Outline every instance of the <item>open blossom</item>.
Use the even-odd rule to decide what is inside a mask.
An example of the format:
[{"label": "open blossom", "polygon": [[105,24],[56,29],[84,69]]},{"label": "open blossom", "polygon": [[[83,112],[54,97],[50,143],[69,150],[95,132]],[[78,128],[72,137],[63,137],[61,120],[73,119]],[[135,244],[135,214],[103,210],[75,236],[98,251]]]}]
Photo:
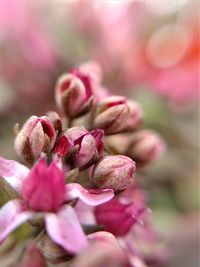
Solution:
[{"label": "open blossom", "polygon": [[89,75],[86,75],[79,71],[80,70],[75,70],[75,71],[63,75],[58,79],[55,91],[55,96],[56,102],[58,106],[64,113],[68,118],[75,118],[80,116],[88,112],[92,104],[93,98],[91,79]]},{"label": "open blossom", "polygon": [[113,191],[111,190],[92,191],[84,189],[80,184],[64,184],[64,175],[55,161],[48,167],[44,159],[41,159],[30,171],[22,165],[16,162],[7,160],[0,158],[0,174],[19,194],[22,198],[9,201],[0,209],[0,243],[15,229],[21,224],[28,220],[33,218],[38,212],[42,212],[44,218],[46,230],[51,239],[66,250],[72,253],[77,253],[84,249],[87,245],[87,240],[85,235],[78,220],[78,218],[73,208],[68,203],[73,199],[78,198],[87,204],[93,206],[101,204],[109,200],[113,197]]},{"label": "open blossom", "polygon": [[15,147],[16,151],[21,158],[25,161],[29,163],[32,163],[40,157],[41,153],[42,152],[49,153],[53,146],[56,138],[56,134],[53,126],[49,118],[45,116],[39,117],[35,116],[31,116],[26,122],[23,126],[19,133],[17,135],[15,141]]},{"label": "open blossom", "polygon": [[121,191],[125,189],[132,184],[133,184],[134,180],[135,166],[135,162],[129,158],[125,156],[122,155],[110,156],[109,155],[102,158],[96,163],[92,172],[92,182],[97,186],[100,188],[111,188],[115,191]]},{"label": "open blossom", "polygon": [[102,154],[104,145],[103,144],[103,131],[98,129],[91,132],[87,131],[84,127],[72,127],[65,132],[63,136],[61,136],[56,145],[55,150],[56,153],[61,156],[65,156],[68,158],[69,162],[76,166],[81,167],[92,162],[98,155]]}]

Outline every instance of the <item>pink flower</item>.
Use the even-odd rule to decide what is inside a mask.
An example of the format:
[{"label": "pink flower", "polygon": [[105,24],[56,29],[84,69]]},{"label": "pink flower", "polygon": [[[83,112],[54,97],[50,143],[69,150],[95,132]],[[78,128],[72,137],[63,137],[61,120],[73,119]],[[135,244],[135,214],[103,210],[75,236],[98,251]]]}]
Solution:
[{"label": "pink flower", "polygon": [[0,158],[0,176],[4,177],[3,179],[18,192],[22,199],[23,200],[17,199],[9,201],[0,209],[0,243],[15,229],[24,222],[34,217],[37,212],[42,212],[47,232],[51,239],[66,250],[72,253],[77,253],[84,249],[87,245],[87,239],[82,229],[75,211],[68,203],[69,202],[74,199],[79,199],[89,205],[95,206],[103,203],[109,200],[113,197],[113,191],[108,189],[99,191],[85,189],[79,184],[69,184],[65,185],[64,180],[64,176],[61,170],[57,167],[57,163],[55,161],[48,167],[43,158],[29,171],[26,167],[16,162]]},{"label": "pink flower", "polygon": [[64,203],[65,197],[65,186],[64,175],[57,166],[54,161],[48,168],[44,159],[43,159],[32,168],[23,184],[22,191],[22,196],[24,200],[27,204],[30,209],[36,211],[42,211],[57,212],[62,204]]},{"label": "pink flower", "polygon": [[44,116],[40,117],[35,116],[31,116],[26,122],[23,126],[19,133],[17,135],[15,141],[15,147],[16,151],[21,158],[29,163],[32,163],[40,157],[41,153],[42,152],[49,153],[53,146],[56,138],[56,133],[54,129],[53,125],[48,117]]},{"label": "pink flower", "polygon": [[145,206],[136,204],[124,204],[119,201],[120,200],[114,199],[110,201],[95,208],[95,213],[96,219],[98,224],[103,226],[106,232],[107,231],[108,231],[112,233],[116,236],[121,236],[125,235],[129,232],[131,228],[138,220],[140,216],[145,210]]}]

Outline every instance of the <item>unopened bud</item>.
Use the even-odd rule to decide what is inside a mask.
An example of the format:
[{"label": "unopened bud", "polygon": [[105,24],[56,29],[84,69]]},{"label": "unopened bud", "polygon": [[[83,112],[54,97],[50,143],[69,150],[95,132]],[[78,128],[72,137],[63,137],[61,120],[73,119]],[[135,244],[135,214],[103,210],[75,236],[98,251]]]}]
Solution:
[{"label": "unopened bud", "polygon": [[17,135],[15,141],[15,147],[16,151],[20,157],[24,160],[29,163],[32,163],[40,157],[41,152],[48,153],[49,153],[53,146],[56,138],[56,134],[53,126],[49,118],[45,116],[39,117],[35,116],[31,116],[26,122],[22,128]]},{"label": "unopened bud", "polygon": [[105,156],[102,158],[95,164],[92,175],[92,180],[95,185],[99,188],[105,189],[106,188],[110,188],[117,192],[124,190],[134,182],[135,165],[134,161],[127,157],[122,155],[119,155],[115,156]]},{"label": "unopened bud", "polygon": [[88,131],[83,127],[73,127],[69,129],[64,133],[64,134],[58,141],[58,143],[55,148],[55,152],[56,152],[62,156],[61,154],[66,155],[67,158],[72,165],[76,167],[82,167],[90,162],[93,158],[97,152],[97,148],[95,139],[89,131]]},{"label": "unopened bud", "polygon": [[47,111],[47,117],[49,118],[53,125],[56,132],[58,132],[59,135],[62,131],[62,121],[59,115],[57,115],[59,114],[53,111],[49,111],[48,113]]},{"label": "unopened bud", "polygon": [[101,67],[98,62],[94,61],[87,61],[80,65],[79,69],[81,73],[83,73],[85,75],[90,75],[93,81],[98,84],[99,83],[101,82],[102,78],[102,71]]},{"label": "unopened bud", "polygon": [[104,139],[103,141],[104,135],[104,130],[100,129],[96,129],[90,132],[91,136],[92,135],[95,140],[96,144],[96,148],[98,152],[98,156],[101,156],[103,154],[104,146]]},{"label": "unopened bud", "polygon": [[124,127],[124,130],[134,130],[138,128],[138,127],[142,125],[143,119],[143,111],[141,107],[137,102],[133,101],[128,101],[128,103],[129,115]]},{"label": "unopened bud", "polygon": [[91,83],[90,77],[87,75],[85,75],[78,71],[74,71],[74,72],[67,74],[62,75],[58,80],[55,93],[56,102],[58,106],[64,113],[67,117],[71,118],[75,118],[80,116],[88,112],[92,104],[93,98]]},{"label": "unopened bud", "polygon": [[94,120],[94,127],[104,129],[106,135],[107,134],[112,134],[117,133],[123,130],[125,126],[125,124],[128,118],[129,113],[127,101],[125,97],[117,96],[110,96],[99,102],[96,108]]},{"label": "unopened bud", "polygon": [[165,151],[165,147],[166,147],[164,142],[161,138],[156,132],[149,130],[143,130],[141,131],[136,133],[131,137],[127,152],[125,153],[129,156],[137,163],[137,166],[142,166],[146,164],[150,163],[155,160]]}]

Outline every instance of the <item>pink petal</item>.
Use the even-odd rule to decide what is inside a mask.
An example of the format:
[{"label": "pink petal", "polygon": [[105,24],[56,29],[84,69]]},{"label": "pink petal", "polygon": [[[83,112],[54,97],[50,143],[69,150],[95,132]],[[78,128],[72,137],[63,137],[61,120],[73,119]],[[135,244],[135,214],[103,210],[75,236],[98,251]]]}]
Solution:
[{"label": "pink petal", "polygon": [[94,213],[94,207],[88,205],[81,201],[78,201],[74,208],[78,217],[79,220],[81,224],[94,225],[96,224],[96,221]]},{"label": "pink petal", "polygon": [[81,199],[84,203],[88,205],[95,206],[102,204],[108,201],[113,198],[114,194],[114,191],[111,189],[105,189],[101,190],[93,189],[89,189],[89,190],[82,187],[80,184],[76,183],[71,183],[66,185],[66,196],[65,200],[68,201],[72,199],[77,198]]},{"label": "pink petal", "polygon": [[45,220],[46,225],[46,229],[49,235],[53,241],[57,244],[61,246],[67,251],[75,254],[80,252],[87,247],[87,239],[84,233],[78,220],[78,218],[75,212],[71,206],[67,205],[65,205],[57,214],[53,213],[46,213]]},{"label": "pink petal", "polygon": [[17,192],[21,191],[22,184],[24,180],[28,174],[29,173],[29,169],[23,165],[13,160],[8,160],[1,157],[0,158],[0,176],[2,176]]},{"label": "pink petal", "polygon": [[7,236],[14,230],[19,226],[31,218],[33,214],[32,212],[26,211],[22,201],[20,200],[12,200],[8,202],[0,209],[0,243],[2,243]]}]

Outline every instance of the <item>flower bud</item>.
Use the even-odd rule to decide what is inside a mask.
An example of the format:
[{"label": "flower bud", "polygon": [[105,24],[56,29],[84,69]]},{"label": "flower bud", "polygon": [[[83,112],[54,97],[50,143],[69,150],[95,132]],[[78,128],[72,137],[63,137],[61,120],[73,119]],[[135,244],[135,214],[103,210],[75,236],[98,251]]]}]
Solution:
[{"label": "flower bud", "polygon": [[106,135],[107,134],[112,134],[117,133],[123,130],[129,114],[127,101],[125,97],[117,96],[110,96],[98,103],[94,116],[94,127],[104,129]]},{"label": "flower bud", "polygon": [[137,166],[142,166],[151,162],[157,159],[165,150],[165,144],[163,140],[161,138],[156,132],[148,130],[143,130],[132,135],[126,154],[134,160],[137,164]]},{"label": "flower bud", "polygon": [[99,84],[101,82],[102,78],[102,71],[101,67],[98,62],[94,61],[87,61],[80,65],[79,69],[81,73],[85,74],[86,75],[90,75],[93,81],[97,84]]},{"label": "flower bud", "polygon": [[53,126],[49,118],[45,116],[39,117],[35,116],[31,116],[26,122],[20,131],[17,135],[15,141],[15,147],[16,151],[20,157],[24,160],[29,163],[32,163],[39,158],[41,152],[49,153],[53,146],[56,138],[56,134]]},{"label": "flower bud", "polygon": [[102,158],[95,164],[92,175],[92,180],[95,185],[102,189],[109,188],[113,189],[116,192],[122,191],[132,184],[134,181],[135,163],[129,158],[125,156],[121,155],[116,155],[118,156],[105,156]]},{"label": "flower bud", "polygon": [[133,130],[137,128],[142,125],[143,119],[143,111],[141,107],[137,102],[133,101],[128,101],[128,103],[129,115],[124,127],[124,130]]},{"label": "flower bud", "polygon": [[47,111],[47,117],[49,118],[53,125],[56,132],[58,132],[59,135],[62,131],[62,121],[59,115],[57,115],[59,114],[53,111],[49,111],[48,113]]},{"label": "flower bud", "polygon": [[93,98],[91,82],[90,76],[82,74],[80,71],[74,71],[74,72],[62,75],[58,80],[55,93],[56,102],[58,106],[64,113],[67,117],[71,118],[75,118],[80,116],[88,112],[92,104]]},{"label": "flower bud", "polygon": [[56,165],[54,162],[48,167],[44,159],[41,159],[30,171],[26,179],[23,184],[22,191],[22,196],[24,200],[27,204],[31,210],[38,211],[56,212],[64,201],[65,195],[65,187],[64,176],[62,172]]},{"label": "flower bud", "polygon": [[96,144],[96,148],[98,152],[98,156],[101,156],[103,154],[104,146],[104,139],[103,141],[104,135],[104,130],[100,129],[96,129],[90,132],[91,136],[92,135],[95,140]]},{"label": "flower bud", "polygon": [[[72,127],[66,131],[62,138],[63,146],[68,146],[65,144],[69,143],[69,149],[67,153],[65,153],[69,161],[69,162],[78,167],[82,167],[89,163],[93,158],[97,152],[96,142],[94,137],[83,127]],[[57,143],[61,142],[59,139]]]}]

